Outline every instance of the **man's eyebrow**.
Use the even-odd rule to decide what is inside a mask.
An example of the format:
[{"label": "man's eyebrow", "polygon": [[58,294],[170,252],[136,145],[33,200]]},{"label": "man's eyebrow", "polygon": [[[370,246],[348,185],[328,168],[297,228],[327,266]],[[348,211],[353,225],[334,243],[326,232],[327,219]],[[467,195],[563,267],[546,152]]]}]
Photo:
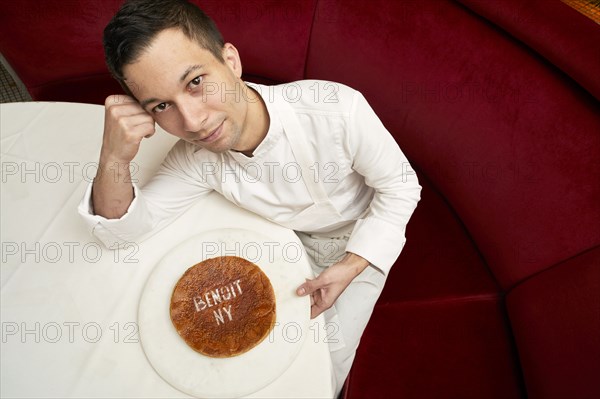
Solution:
[{"label": "man's eyebrow", "polygon": [[203,65],[196,64],[189,67],[187,69],[182,75],[180,78],[180,82],[183,82],[191,72],[202,68],[205,66]]},{"label": "man's eyebrow", "polygon": [[147,105],[151,103],[161,101],[155,98],[149,98],[151,99],[147,99],[141,102],[140,103],[141,107],[145,109]]}]

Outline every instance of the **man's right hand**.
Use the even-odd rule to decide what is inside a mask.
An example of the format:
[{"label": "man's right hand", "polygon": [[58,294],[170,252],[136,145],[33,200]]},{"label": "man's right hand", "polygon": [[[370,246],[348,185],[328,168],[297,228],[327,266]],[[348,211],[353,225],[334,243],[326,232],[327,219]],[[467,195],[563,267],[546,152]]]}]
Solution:
[{"label": "man's right hand", "polygon": [[133,160],[139,149],[142,139],[146,137],[151,137],[155,132],[155,123],[152,117],[140,106],[136,100],[131,97],[124,95],[111,95],[105,99],[105,112],[104,133],[101,154],[101,161],[110,162],[117,162],[121,164],[127,164]]},{"label": "man's right hand", "polygon": [[131,97],[123,95],[114,95],[107,97],[105,103],[105,116],[103,141],[97,175],[94,180],[92,192],[92,199],[95,214],[111,219],[121,218],[126,212],[134,198],[130,170],[130,163],[138,153],[141,141],[146,137],[151,137],[155,132],[155,123],[152,117]]}]

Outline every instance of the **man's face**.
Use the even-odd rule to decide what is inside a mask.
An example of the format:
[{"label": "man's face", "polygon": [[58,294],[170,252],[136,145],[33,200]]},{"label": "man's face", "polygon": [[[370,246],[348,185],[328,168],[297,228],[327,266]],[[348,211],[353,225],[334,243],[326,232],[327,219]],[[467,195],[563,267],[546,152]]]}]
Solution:
[{"label": "man's face", "polygon": [[241,65],[237,51],[231,44],[226,44],[223,50],[224,63],[220,62],[213,54],[185,36],[179,29],[168,29],[159,33],[135,63],[129,64],[124,67],[126,83],[141,105],[164,130],[184,140],[214,152],[221,152],[233,149],[243,151],[245,143],[244,132],[248,130],[248,90],[240,78],[241,74]]}]

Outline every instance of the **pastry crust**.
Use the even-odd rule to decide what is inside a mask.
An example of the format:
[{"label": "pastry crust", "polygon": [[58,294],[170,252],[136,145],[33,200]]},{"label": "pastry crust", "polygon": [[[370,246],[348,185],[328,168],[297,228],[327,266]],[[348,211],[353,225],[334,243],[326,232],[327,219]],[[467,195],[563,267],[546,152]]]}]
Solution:
[{"label": "pastry crust", "polygon": [[257,265],[243,258],[232,256],[221,256],[203,261],[189,268],[176,284],[171,298],[170,311],[171,320],[178,333],[191,348],[205,356],[222,358],[236,356],[248,351],[260,343],[269,333],[274,325],[276,317],[276,305],[274,291],[268,278]]}]

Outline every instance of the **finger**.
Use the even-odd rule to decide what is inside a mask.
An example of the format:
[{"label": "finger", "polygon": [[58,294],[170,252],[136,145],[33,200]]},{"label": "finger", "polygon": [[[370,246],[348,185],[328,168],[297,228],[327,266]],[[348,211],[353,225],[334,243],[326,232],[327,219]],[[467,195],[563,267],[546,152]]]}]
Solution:
[{"label": "finger", "polygon": [[108,96],[105,100],[105,106],[108,107],[115,105],[130,103],[137,103],[137,101],[132,97],[126,95],[120,94],[116,95],[112,95]]},{"label": "finger", "polygon": [[155,123],[153,119],[147,115],[135,115],[133,116],[119,118],[116,120],[119,127],[121,129],[125,136],[138,142],[144,137],[149,137],[155,133]]},{"label": "finger", "polygon": [[124,118],[120,121],[123,126],[127,128],[134,128],[148,124],[154,126],[155,120],[147,114],[135,114]]},{"label": "finger", "polygon": [[109,114],[114,118],[126,117],[135,116],[144,116],[148,118],[152,118],[139,104],[135,103],[124,103],[105,107]]},{"label": "finger", "polygon": [[[155,129],[153,125],[151,126],[144,126],[144,131],[142,132],[143,136],[141,137],[145,138],[149,138],[152,137],[155,133]],[[143,133],[145,132],[146,134]]]},{"label": "finger", "polygon": [[148,129],[151,130],[149,134],[144,135],[144,138],[148,138],[152,137],[155,133],[156,132],[154,124],[152,124],[152,126]]},{"label": "finger", "polygon": [[317,317],[331,306],[325,307],[322,305],[317,303],[311,306],[311,319],[313,319]]},{"label": "finger", "polygon": [[310,281],[309,279],[305,279],[305,283],[304,283],[297,288],[296,293],[299,296],[304,296],[309,294],[307,291],[307,285],[308,281]]},{"label": "finger", "polygon": [[308,295],[313,293],[317,290],[322,287],[322,286],[318,278],[312,280],[310,279],[306,279],[305,283],[298,287],[296,291],[297,295],[302,296]]},{"label": "finger", "polygon": [[139,137],[148,138],[154,135],[156,130],[155,131],[155,126],[154,121],[150,122],[146,122],[136,126],[133,128],[135,133]]},{"label": "finger", "polygon": [[314,300],[311,307],[311,318],[314,318],[333,306],[333,300],[322,290],[318,290],[311,296]]}]

